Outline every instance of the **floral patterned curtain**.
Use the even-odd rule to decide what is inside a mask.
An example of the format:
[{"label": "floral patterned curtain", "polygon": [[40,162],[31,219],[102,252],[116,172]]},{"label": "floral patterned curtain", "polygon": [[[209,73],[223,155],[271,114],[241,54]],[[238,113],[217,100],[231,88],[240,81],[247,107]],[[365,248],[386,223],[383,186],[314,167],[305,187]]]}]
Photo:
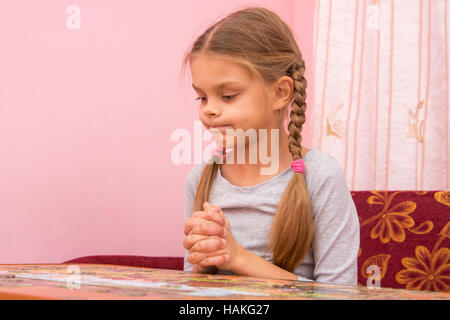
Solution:
[{"label": "floral patterned curtain", "polygon": [[312,107],[312,146],[320,149],[339,160],[346,174],[348,184],[351,190],[448,190],[450,181],[448,88],[449,68],[448,45],[449,35],[448,20],[449,0],[316,0],[314,36],[314,91],[315,103]]}]

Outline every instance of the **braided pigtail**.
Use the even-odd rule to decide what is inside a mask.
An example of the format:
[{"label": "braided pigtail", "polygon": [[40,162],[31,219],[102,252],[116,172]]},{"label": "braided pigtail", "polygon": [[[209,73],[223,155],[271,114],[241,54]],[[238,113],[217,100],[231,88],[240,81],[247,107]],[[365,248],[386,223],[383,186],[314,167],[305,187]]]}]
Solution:
[{"label": "braided pigtail", "polygon": [[[312,220],[310,199],[308,194],[304,175],[299,172],[294,172],[293,176],[287,188],[283,194],[275,215],[272,227],[269,247],[273,252],[273,260],[274,264],[292,272],[301,262],[305,256],[312,242]],[[288,126],[289,136],[289,150],[294,161],[298,159],[302,158],[301,135],[302,127],[305,122],[306,102],[306,92],[307,82],[304,76],[305,68],[304,61],[300,58],[300,63],[295,63],[286,73],[294,79],[294,87],[292,109],[290,116],[291,121]]]}]

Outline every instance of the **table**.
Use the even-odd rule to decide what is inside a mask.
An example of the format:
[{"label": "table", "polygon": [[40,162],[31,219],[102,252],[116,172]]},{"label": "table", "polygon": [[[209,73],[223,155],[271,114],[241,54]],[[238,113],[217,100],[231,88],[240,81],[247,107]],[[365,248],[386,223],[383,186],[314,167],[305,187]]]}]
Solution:
[{"label": "table", "polygon": [[221,275],[199,274],[173,270],[120,266],[113,265],[81,264],[72,265],[66,264],[16,264],[14,265],[0,265],[0,299],[56,299],[95,300],[126,299],[139,300],[143,299],[160,300],[274,300],[356,299],[358,300],[391,299],[407,300],[411,299],[430,300],[450,299],[450,293],[441,293],[405,290],[399,289],[355,287],[288,280],[274,280],[228,275]]}]

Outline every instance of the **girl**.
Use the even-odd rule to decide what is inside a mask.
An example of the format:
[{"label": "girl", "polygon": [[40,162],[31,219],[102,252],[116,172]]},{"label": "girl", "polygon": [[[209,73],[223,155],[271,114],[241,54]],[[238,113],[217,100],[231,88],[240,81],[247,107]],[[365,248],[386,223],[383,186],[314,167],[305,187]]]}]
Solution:
[{"label": "girl", "polygon": [[[199,116],[207,130],[214,128],[221,136],[221,150],[233,149],[224,155],[224,163],[216,156],[206,163],[196,164],[186,177],[184,245],[186,250],[184,271],[227,274],[276,279],[287,279],[357,285],[357,257],[359,246],[359,223],[356,209],[347,186],[344,174],[337,160],[314,148],[303,148],[301,132],[305,119],[307,82],[304,76],[305,65],[291,30],[274,12],[258,7],[252,7],[235,12],[207,29],[196,41],[184,60],[183,69],[189,62],[194,88],[200,99]],[[235,130],[278,130],[279,134],[275,140],[270,133],[266,139],[256,139],[258,150],[264,143],[269,151],[276,144],[278,151],[274,155],[279,168],[273,175],[262,175],[260,171],[268,165],[260,159],[254,164],[247,163],[252,142],[244,141],[246,163],[233,164],[229,159],[235,159],[235,151],[239,146],[236,137],[224,134],[227,128]],[[292,108],[287,132],[284,124],[289,104]]]}]

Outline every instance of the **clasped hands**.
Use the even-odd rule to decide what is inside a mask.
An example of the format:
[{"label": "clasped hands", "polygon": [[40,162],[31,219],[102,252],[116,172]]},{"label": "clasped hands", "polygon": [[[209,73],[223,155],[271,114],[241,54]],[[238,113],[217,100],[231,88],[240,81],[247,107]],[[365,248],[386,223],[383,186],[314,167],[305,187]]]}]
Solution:
[{"label": "clasped hands", "polygon": [[228,221],[220,208],[205,202],[203,205],[203,211],[195,211],[191,217],[187,220],[184,228],[185,238],[182,245],[190,252],[186,260],[193,265],[193,272],[206,273],[215,273],[220,270],[234,271],[238,263],[240,257],[243,251],[243,247],[239,245],[232,235],[230,225]]}]

